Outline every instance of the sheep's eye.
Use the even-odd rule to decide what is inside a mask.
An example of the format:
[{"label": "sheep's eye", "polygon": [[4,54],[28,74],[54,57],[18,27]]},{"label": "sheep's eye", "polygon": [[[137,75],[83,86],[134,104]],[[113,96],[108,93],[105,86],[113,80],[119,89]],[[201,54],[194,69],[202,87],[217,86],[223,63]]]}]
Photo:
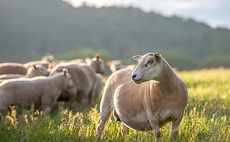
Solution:
[{"label": "sheep's eye", "polygon": [[145,67],[148,67],[148,65],[153,63],[154,61],[153,60],[149,60],[145,65]]}]

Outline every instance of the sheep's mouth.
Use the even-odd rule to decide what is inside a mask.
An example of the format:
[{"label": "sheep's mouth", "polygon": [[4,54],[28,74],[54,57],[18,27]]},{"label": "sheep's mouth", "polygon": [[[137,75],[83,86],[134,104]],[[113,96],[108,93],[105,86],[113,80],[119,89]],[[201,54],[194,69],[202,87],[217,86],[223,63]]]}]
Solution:
[{"label": "sheep's mouth", "polygon": [[132,79],[132,80],[134,83],[139,84],[142,82],[142,78],[138,79]]}]

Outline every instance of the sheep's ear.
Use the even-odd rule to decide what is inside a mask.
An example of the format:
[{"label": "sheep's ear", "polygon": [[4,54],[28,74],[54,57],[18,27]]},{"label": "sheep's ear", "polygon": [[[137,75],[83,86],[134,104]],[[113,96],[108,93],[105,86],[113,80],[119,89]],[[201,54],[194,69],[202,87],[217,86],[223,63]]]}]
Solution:
[{"label": "sheep's ear", "polygon": [[95,54],[95,57],[97,61],[98,61],[100,57],[99,56],[98,54]]},{"label": "sheep's ear", "polygon": [[138,61],[140,59],[141,55],[136,55],[132,57],[133,59]]},{"label": "sheep's ear", "polygon": [[32,69],[36,70],[37,69],[35,65],[33,64],[31,65]]},{"label": "sheep's ear", "polygon": [[63,68],[64,76],[66,76],[66,75],[68,72],[69,71],[65,68]]},{"label": "sheep's ear", "polygon": [[160,62],[161,60],[161,55],[158,53],[156,53],[154,54],[156,61]]},{"label": "sheep's ear", "polygon": [[51,64],[49,64],[48,70],[51,71],[53,67],[53,65]]}]

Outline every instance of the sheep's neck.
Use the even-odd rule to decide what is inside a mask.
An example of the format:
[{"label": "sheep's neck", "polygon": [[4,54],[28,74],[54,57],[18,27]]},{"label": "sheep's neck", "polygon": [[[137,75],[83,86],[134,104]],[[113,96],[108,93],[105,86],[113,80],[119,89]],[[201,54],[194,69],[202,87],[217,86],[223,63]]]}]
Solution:
[{"label": "sheep's neck", "polygon": [[171,92],[175,91],[176,87],[177,89],[176,83],[175,83],[177,79],[177,75],[175,73],[166,61],[163,60],[163,67],[162,72],[157,84],[158,88],[163,92]]}]

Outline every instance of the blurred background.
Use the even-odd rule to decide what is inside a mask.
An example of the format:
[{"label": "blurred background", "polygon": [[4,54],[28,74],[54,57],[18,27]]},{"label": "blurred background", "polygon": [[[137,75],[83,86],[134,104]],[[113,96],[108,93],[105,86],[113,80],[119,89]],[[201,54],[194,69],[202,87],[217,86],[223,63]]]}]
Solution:
[{"label": "blurred background", "polygon": [[141,1],[133,0],[122,1],[118,0],[87,0],[5,0],[0,0],[0,62],[8,62],[25,63],[34,60],[39,60],[47,54],[52,54],[58,60],[68,60],[89,57],[93,57],[96,52],[106,61],[121,59],[124,64],[135,64],[131,57],[137,54],[144,54],[148,52],[156,52],[161,53],[171,66],[181,70],[187,70],[209,68],[230,67],[230,17],[229,13],[230,1],[226,0],[206,0],[201,2],[197,0],[189,0],[185,1],[179,0],[167,0],[160,2],[156,0],[145,0]]}]

